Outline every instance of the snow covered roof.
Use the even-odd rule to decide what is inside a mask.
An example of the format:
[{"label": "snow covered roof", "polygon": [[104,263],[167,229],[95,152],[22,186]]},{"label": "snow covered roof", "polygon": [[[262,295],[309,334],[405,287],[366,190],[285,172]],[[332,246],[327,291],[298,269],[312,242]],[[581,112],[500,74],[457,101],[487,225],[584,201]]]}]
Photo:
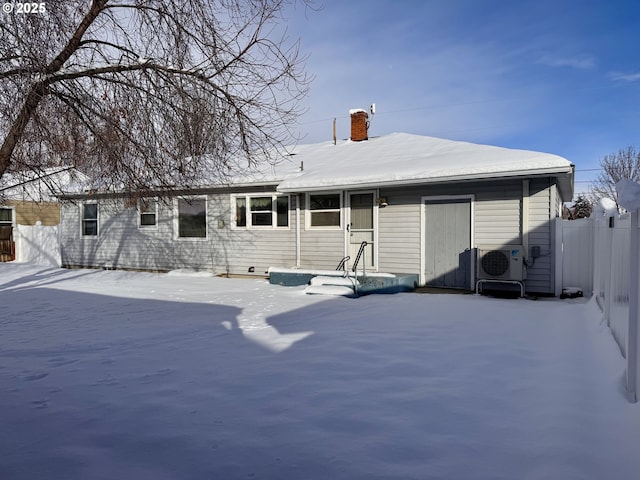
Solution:
[{"label": "snow covered roof", "polygon": [[288,154],[275,164],[267,161],[257,161],[257,166],[249,170],[240,169],[229,177],[204,179],[201,185],[192,185],[192,189],[210,189],[234,187],[261,187],[269,185],[284,193],[300,193],[314,191],[425,184],[516,177],[554,176],[558,178],[562,200],[570,200],[573,194],[573,166],[568,160],[552,154],[505,148],[403,133],[393,133],[363,141],[344,140],[335,144],[331,141],[314,144],[296,145],[285,149]]},{"label": "snow covered roof", "polygon": [[359,142],[345,141],[334,144],[330,142],[297,146],[291,150],[289,158],[272,168],[263,180],[279,181],[278,190],[282,192],[295,192],[417,184],[510,177],[527,177],[543,175],[554,175],[560,177],[565,196],[571,197],[573,188],[573,166],[568,160],[555,155],[532,151],[511,149],[402,133],[394,133]]}]

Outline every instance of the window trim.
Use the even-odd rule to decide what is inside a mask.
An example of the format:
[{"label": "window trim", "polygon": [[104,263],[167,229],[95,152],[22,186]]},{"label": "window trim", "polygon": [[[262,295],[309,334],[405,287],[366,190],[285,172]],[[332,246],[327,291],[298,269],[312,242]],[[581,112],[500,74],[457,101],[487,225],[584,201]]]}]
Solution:
[{"label": "window trim", "polygon": [[[344,212],[345,208],[343,191],[319,191],[317,192],[309,192],[306,194],[305,205],[305,229],[312,230],[342,230],[344,225]],[[312,212],[331,212],[336,211],[336,209],[311,210],[310,206],[311,202],[311,197],[316,195],[338,195],[340,204],[339,208],[337,210],[339,215],[339,225],[335,226],[312,226],[311,224]]]},{"label": "window trim", "polygon": [[[100,210],[99,201],[95,200],[82,201],[80,212],[80,233],[82,238],[87,239],[97,239],[100,234]],[[96,205],[96,216],[95,220],[91,219],[90,221],[96,221],[96,234],[94,235],[85,234],[85,222],[90,220],[85,219],[84,214],[86,205]]]},{"label": "window trim", "polygon": [[[139,199],[136,203],[136,208],[138,228],[144,230],[156,230],[158,227],[158,215],[159,207],[158,209],[159,199],[156,197],[145,197]],[[140,203],[144,201],[153,202],[155,207],[153,214],[155,218],[154,224],[150,225],[146,225],[142,224],[142,215],[144,214],[151,215],[151,213],[143,213],[140,207]]]},{"label": "window trim", "polygon": [[[243,230],[291,230],[291,196],[288,194],[266,193],[231,194],[231,223],[232,229]],[[251,198],[262,198],[264,197],[271,197],[272,204],[271,208],[272,220],[271,225],[252,225]],[[277,198],[287,198],[287,226],[278,226]],[[237,199],[244,199],[246,211],[245,213],[246,225],[238,227],[236,213]],[[266,214],[266,211],[261,212]]]},{"label": "window trim", "polygon": [[[205,195],[182,195],[174,198],[174,213],[173,217],[174,233],[174,239],[179,241],[196,242],[210,241],[209,234],[210,236],[209,227],[209,212],[208,197]],[[184,237],[180,236],[180,226],[179,217],[180,213],[179,208],[179,200],[181,199],[189,201],[196,200],[203,200],[205,207],[205,237]]]},{"label": "window trim", "polygon": [[6,225],[8,223],[5,221],[0,221],[1,224],[5,226],[10,226],[15,228],[16,226],[16,211],[15,206],[5,205],[1,205],[0,209],[5,210],[9,210],[11,213],[11,220],[10,224]]}]

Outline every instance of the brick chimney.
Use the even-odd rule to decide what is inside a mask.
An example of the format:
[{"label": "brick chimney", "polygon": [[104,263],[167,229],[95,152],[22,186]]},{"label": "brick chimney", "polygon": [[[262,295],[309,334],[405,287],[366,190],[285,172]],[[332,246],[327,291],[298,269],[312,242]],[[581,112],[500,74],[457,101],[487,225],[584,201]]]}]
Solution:
[{"label": "brick chimney", "polygon": [[351,124],[351,141],[359,141],[368,140],[368,114],[365,110],[361,109],[354,109],[350,110]]}]

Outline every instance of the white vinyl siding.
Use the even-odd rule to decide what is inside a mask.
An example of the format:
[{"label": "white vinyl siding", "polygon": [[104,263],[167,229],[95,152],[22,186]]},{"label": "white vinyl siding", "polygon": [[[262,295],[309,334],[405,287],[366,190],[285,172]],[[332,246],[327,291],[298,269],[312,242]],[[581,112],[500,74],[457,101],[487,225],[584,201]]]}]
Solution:
[{"label": "white vinyl siding", "polygon": [[493,185],[487,185],[479,186],[476,194],[475,213],[475,245],[517,245],[522,244],[521,213],[522,197],[522,182],[497,182]]},{"label": "white vinyl siding", "polygon": [[490,183],[462,183],[454,185],[430,186],[399,189],[381,189],[380,195],[387,198],[388,206],[379,209],[379,270],[385,272],[418,274],[420,270],[421,241],[420,224],[420,205],[422,197],[449,195],[474,195],[474,246],[484,244],[520,244],[522,240],[521,233],[521,215],[522,189],[520,181],[501,181]]},{"label": "white vinyl siding", "polygon": [[[527,290],[542,293],[552,293],[554,289],[553,277],[554,269],[554,253],[552,249],[553,243],[552,239],[553,227],[550,220],[556,217],[556,208],[552,200],[555,194],[555,184],[551,183],[549,179],[542,179],[530,181],[529,210],[529,252],[527,252],[528,262],[534,266],[527,268],[527,278],[525,283]],[[529,257],[533,246],[540,247],[541,256],[535,259]]]},{"label": "white vinyl siding", "polygon": [[153,229],[139,228],[139,213],[137,208],[126,206],[123,199],[99,200],[100,218],[100,243],[85,241],[88,237],[82,237],[78,221],[81,215],[81,203],[62,202],[60,227],[63,265],[165,271],[183,268],[208,271],[218,274],[241,274],[254,273],[262,276],[270,266],[295,267],[295,231],[291,228],[282,228],[251,230],[230,228],[231,206],[229,194],[211,194],[200,198],[206,198],[207,238],[197,238],[195,242],[177,238],[176,210],[171,199],[158,202],[157,227]]},{"label": "white vinyl siding", "polygon": [[378,209],[378,269],[383,272],[420,274],[420,268],[421,241],[420,234],[420,210],[421,194],[420,190],[381,190],[380,194],[387,197],[388,206]]},{"label": "white vinyl siding", "polygon": [[[99,243],[81,235],[82,202],[63,202],[60,229],[63,264],[68,265],[163,270],[186,268],[233,274],[253,273],[263,275],[269,267],[296,267],[296,225],[300,225],[300,267],[306,269],[334,269],[345,254],[348,240],[344,228],[308,228],[308,194],[289,196],[288,228],[236,228],[233,221],[236,207],[235,198],[250,195],[243,193],[206,195],[206,216],[207,238],[196,241],[178,240],[172,199],[158,201],[157,229],[139,228],[138,209],[126,207],[124,200],[99,200]],[[378,196],[386,197],[388,206],[378,208],[377,269],[382,272],[419,274],[421,258],[420,206],[422,197],[445,195],[474,195],[474,247],[479,245],[522,244],[522,180],[496,180],[492,181],[381,189]],[[547,179],[531,179],[529,184],[528,247],[539,246],[542,254],[528,273],[526,287],[529,292],[553,293],[553,251],[551,219],[555,217],[558,197],[554,181]],[[300,219],[296,219],[296,199],[302,200],[299,206]],[[344,219],[344,197],[342,192],[340,217]],[[277,197],[275,191],[258,195]]]}]

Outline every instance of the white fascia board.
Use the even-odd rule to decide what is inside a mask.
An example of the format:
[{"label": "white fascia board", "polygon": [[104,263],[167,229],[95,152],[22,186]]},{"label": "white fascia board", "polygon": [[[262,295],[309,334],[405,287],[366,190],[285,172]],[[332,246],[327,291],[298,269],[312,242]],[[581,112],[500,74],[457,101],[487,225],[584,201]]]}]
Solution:
[{"label": "white fascia board", "polygon": [[276,191],[284,193],[291,193],[321,191],[325,191],[329,189],[340,189],[349,190],[404,186],[441,183],[490,180],[498,178],[525,178],[563,175],[572,173],[572,167],[566,168],[551,168],[512,172],[504,172],[458,175],[433,177],[429,178],[416,178],[390,181],[388,182],[370,182],[343,184],[338,183],[331,185],[324,184],[284,188],[278,187]]}]

